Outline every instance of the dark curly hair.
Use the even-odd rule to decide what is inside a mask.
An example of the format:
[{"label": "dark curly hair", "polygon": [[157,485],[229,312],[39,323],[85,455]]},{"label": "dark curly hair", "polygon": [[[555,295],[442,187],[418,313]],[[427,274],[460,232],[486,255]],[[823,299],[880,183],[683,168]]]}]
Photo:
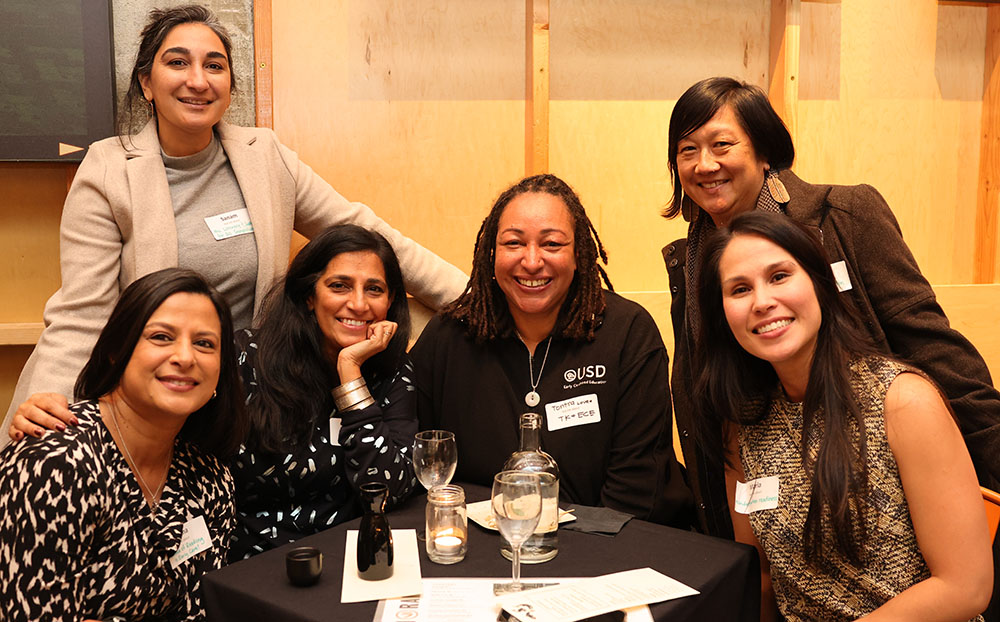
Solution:
[{"label": "dark curly hair", "polygon": [[355,225],[345,224],[330,227],[312,239],[293,259],[284,278],[271,287],[257,321],[259,325],[255,335],[258,347],[257,390],[248,404],[250,419],[250,442],[268,451],[286,451],[297,442],[308,442],[314,422],[329,414],[334,405],[329,391],[333,388],[332,379],[337,377],[335,362],[327,359],[324,348],[325,339],[307,302],[315,293],[316,285],[332,259],[343,253],[370,252],[378,257],[383,267],[391,301],[386,319],[398,325],[386,349],[367,360],[362,366],[362,374],[371,387],[378,378],[391,378],[403,359],[410,334],[410,317],[401,269],[391,245],[378,233]]},{"label": "dark curly hair", "polygon": [[609,278],[598,260],[607,265],[607,255],[600,240],[577,195],[567,183],[550,173],[525,178],[502,193],[483,222],[476,238],[472,272],[467,290],[455,301],[442,310],[443,315],[466,324],[468,332],[479,343],[511,334],[514,328],[506,297],[494,279],[496,241],[500,218],[507,205],[517,196],[527,193],[543,193],[558,197],[567,207],[574,223],[575,258],[577,270],[557,319],[552,335],[577,340],[593,340],[595,330],[599,325],[606,305],[601,282],[613,291]]}]

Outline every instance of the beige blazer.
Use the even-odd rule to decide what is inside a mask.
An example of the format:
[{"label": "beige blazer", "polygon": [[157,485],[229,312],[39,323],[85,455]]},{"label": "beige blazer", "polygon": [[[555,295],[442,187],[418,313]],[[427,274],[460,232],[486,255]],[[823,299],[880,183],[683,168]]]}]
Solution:
[{"label": "beige blazer", "polygon": [[[65,201],[60,229],[61,288],[48,300],[44,310],[45,328],[20,377],[0,435],[0,448],[6,443],[12,413],[31,393],[54,392],[68,396],[121,291],[137,278],[160,269],[178,265],[178,245],[174,214],[155,124],[150,121],[141,132],[122,143],[117,136],[93,143],[81,164]],[[309,239],[332,224],[353,223],[378,231],[389,240],[398,255],[409,292],[434,310],[457,297],[467,285],[466,274],[389,226],[366,205],[347,201],[290,150],[268,129],[233,126],[222,122],[216,128],[240,187],[254,227],[258,257],[254,312],[258,312],[262,299],[274,281],[286,272],[293,228]]]}]

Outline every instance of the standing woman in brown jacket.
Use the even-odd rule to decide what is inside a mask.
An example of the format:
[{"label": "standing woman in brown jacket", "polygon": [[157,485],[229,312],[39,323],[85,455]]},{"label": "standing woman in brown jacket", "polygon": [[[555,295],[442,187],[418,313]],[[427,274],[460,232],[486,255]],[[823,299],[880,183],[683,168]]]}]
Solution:
[{"label": "standing woman in brown jacket", "polygon": [[872,186],[815,185],[804,182],[788,170],[795,157],[790,135],[761,88],[718,76],[694,84],[679,98],[670,118],[668,155],[674,193],[664,217],[682,215],[690,223],[687,237],[665,247],[663,251],[670,279],[675,349],[672,382],[674,410],[701,529],[713,535],[732,538],[722,465],[708,463],[696,443],[690,397],[693,386],[692,353],[700,326],[700,314],[694,292],[703,260],[703,243],[716,228],[727,225],[738,214],[756,209],[782,213],[817,232],[829,257],[843,297],[861,319],[865,330],[879,349],[924,371],[940,386],[956,416],[982,485],[1000,483],[1000,396],[994,388],[985,362],[970,342],[952,328],[901,235],[900,228],[884,199]]}]

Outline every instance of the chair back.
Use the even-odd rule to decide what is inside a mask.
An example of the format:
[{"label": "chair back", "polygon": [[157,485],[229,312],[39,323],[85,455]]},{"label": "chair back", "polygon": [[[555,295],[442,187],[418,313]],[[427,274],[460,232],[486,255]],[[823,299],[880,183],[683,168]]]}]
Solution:
[{"label": "chair back", "polygon": [[1000,494],[984,487],[980,487],[985,506],[989,530],[991,537],[991,542],[995,537],[1000,522]]}]

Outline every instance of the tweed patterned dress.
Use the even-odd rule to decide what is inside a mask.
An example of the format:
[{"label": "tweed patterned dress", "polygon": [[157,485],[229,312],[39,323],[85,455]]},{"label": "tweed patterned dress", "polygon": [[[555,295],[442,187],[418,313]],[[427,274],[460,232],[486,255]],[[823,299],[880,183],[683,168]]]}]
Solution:
[{"label": "tweed patterned dress", "polygon": [[[195,620],[204,618],[199,592],[201,575],[224,565],[233,523],[233,482],[226,467],[182,440],[176,441],[173,458],[157,511],[148,507],[136,478],[101,420],[97,402],[88,400],[69,407],[80,421],[79,426],[14,443],[0,452],[0,621],[103,619],[117,614],[131,622],[145,620]],[[199,515],[205,518],[213,546],[174,568],[169,561],[178,548],[184,523]]]},{"label": "tweed patterned dress", "polygon": [[[856,361],[851,365],[853,388],[860,401],[865,420],[869,488],[865,520],[869,536],[865,546],[866,562],[861,566],[855,565],[835,551],[832,532],[827,521],[822,534],[823,557],[807,563],[803,550],[804,527],[811,496],[810,482],[801,462],[802,405],[788,401],[779,390],[769,412],[758,424],[741,426],[739,437],[740,458],[748,480],[771,476],[779,477],[779,505],[775,509],[756,511],[748,515],[753,529],[770,563],[772,580],[779,609],[788,621],[822,620],[827,621],[854,620],[874,610],[910,586],[931,575],[919,550],[897,466],[886,436],[883,414],[884,399],[889,386],[899,373],[916,371],[879,356]],[[821,421],[808,438],[808,454],[814,459],[820,446]]]},{"label": "tweed patterned dress", "polygon": [[[369,390],[377,403],[366,408],[345,413],[336,413],[330,394],[316,397],[326,402],[331,414],[313,422],[312,438],[289,453],[270,453],[251,446],[243,446],[230,465],[236,485],[237,526],[231,543],[230,560],[235,561],[290,542],[357,517],[361,512],[354,489],[362,483],[381,482],[388,486],[390,507],[405,498],[416,483],[409,454],[417,424],[412,364],[406,356],[393,378],[368,379]],[[249,403],[254,397],[257,385],[257,345],[250,330],[242,330],[236,336],[239,369]],[[330,417],[339,418],[341,425],[337,439],[331,439]]]}]

